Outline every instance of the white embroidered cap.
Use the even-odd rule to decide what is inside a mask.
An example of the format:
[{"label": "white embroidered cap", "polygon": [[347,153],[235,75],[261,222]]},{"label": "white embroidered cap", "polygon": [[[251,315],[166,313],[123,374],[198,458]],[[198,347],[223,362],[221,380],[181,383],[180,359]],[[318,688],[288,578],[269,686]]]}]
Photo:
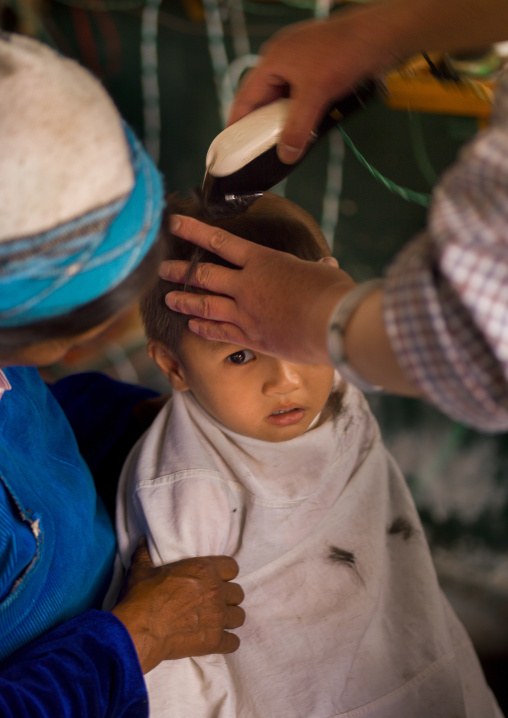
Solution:
[{"label": "white embroidered cap", "polygon": [[125,195],[133,188],[134,180],[128,146],[117,109],[98,80],[74,61],[64,58],[42,43],[26,37],[0,32],[0,241],[43,232]]}]

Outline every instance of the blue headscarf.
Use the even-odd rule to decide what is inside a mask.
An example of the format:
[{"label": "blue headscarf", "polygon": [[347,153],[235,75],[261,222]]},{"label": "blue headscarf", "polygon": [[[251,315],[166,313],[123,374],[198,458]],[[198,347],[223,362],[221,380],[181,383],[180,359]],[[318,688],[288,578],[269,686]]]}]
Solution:
[{"label": "blue headscarf", "polygon": [[121,283],[140,263],[156,239],[163,209],[163,186],[160,174],[132,131],[124,124],[136,183],[128,197],[114,201],[43,233],[0,242],[0,328],[20,326],[65,314],[100,297]]}]

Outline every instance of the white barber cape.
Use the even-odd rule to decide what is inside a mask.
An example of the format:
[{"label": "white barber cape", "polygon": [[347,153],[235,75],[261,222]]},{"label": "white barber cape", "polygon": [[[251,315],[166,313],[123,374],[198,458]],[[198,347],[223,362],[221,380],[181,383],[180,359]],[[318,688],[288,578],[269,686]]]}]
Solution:
[{"label": "white barber cape", "polygon": [[203,411],[190,393],[176,393],[130,454],[122,476],[118,504],[118,538],[122,560],[126,567],[139,536],[146,535],[155,565],[198,555],[226,554],[235,557],[240,567],[239,581],[245,592],[246,625],[236,631],[242,642],[237,653],[164,662],[147,675],[151,718],[464,718],[494,718],[502,715],[485,681],[468,636],[439,589],[427,542],[405,480],[382,443],[377,425],[362,394],[349,385],[346,390],[341,414],[287,442],[273,443],[248,438],[229,431]]}]

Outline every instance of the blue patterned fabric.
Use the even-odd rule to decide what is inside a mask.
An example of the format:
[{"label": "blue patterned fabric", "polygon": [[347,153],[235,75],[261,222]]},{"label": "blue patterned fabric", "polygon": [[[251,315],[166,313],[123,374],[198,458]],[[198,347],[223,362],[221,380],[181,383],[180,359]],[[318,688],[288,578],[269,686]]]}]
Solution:
[{"label": "blue patterned fabric", "polygon": [[22,522],[35,538],[35,552],[29,565],[18,576],[12,573],[20,563],[14,561],[9,579],[16,581],[0,603],[0,660],[63,621],[87,609],[100,606],[109,582],[115,550],[115,538],[112,525],[103,504],[97,497],[92,477],[80,454],[70,426],[59,405],[33,368],[9,368],[4,371],[13,388],[4,394],[0,406],[0,479],[4,490],[0,496],[9,497],[9,503],[0,514],[0,545],[6,545]]},{"label": "blue patterned fabric", "polygon": [[143,677],[131,639],[123,624],[110,613],[90,610],[70,620],[19,651],[0,666],[0,715],[4,718],[100,718],[146,718],[148,714],[148,703]]},{"label": "blue patterned fabric", "polygon": [[[100,605],[109,577],[115,544],[112,526],[97,498],[90,474],[80,455],[73,435],[64,413],[34,368],[11,368],[4,371],[12,386],[0,403],[0,566],[3,591],[0,600],[0,715],[4,718],[76,718],[147,718],[148,712],[146,689],[134,646],[123,624],[107,612],[83,609]],[[52,388],[76,425],[91,465],[99,467],[124,434],[129,434],[132,407],[155,392],[113,381],[96,373],[64,379]],[[99,394],[106,410],[107,419],[100,414]],[[117,411],[119,422],[110,422]]]},{"label": "blue patterned fabric", "polygon": [[23,520],[12,498],[0,480],[0,526],[9,526],[9,531],[0,531],[0,602],[7,595],[16,579],[27,567],[36,553],[36,539],[28,523]]},{"label": "blue patterned fabric", "polygon": [[0,327],[19,326],[66,313],[101,296],[122,282],[140,263],[156,239],[163,206],[163,187],[161,178],[154,164],[130,129],[125,126],[136,184],[129,196],[106,205],[39,235],[14,239],[0,243]]}]

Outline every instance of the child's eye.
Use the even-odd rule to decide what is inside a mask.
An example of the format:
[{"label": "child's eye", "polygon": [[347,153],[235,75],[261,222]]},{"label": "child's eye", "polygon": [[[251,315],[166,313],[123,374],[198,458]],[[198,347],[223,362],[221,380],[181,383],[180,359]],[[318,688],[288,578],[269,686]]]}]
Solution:
[{"label": "child's eye", "polygon": [[243,350],[235,352],[227,357],[227,361],[236,364],[243,364],[249,362],[255,358],[253,353],[249,350]]}]

